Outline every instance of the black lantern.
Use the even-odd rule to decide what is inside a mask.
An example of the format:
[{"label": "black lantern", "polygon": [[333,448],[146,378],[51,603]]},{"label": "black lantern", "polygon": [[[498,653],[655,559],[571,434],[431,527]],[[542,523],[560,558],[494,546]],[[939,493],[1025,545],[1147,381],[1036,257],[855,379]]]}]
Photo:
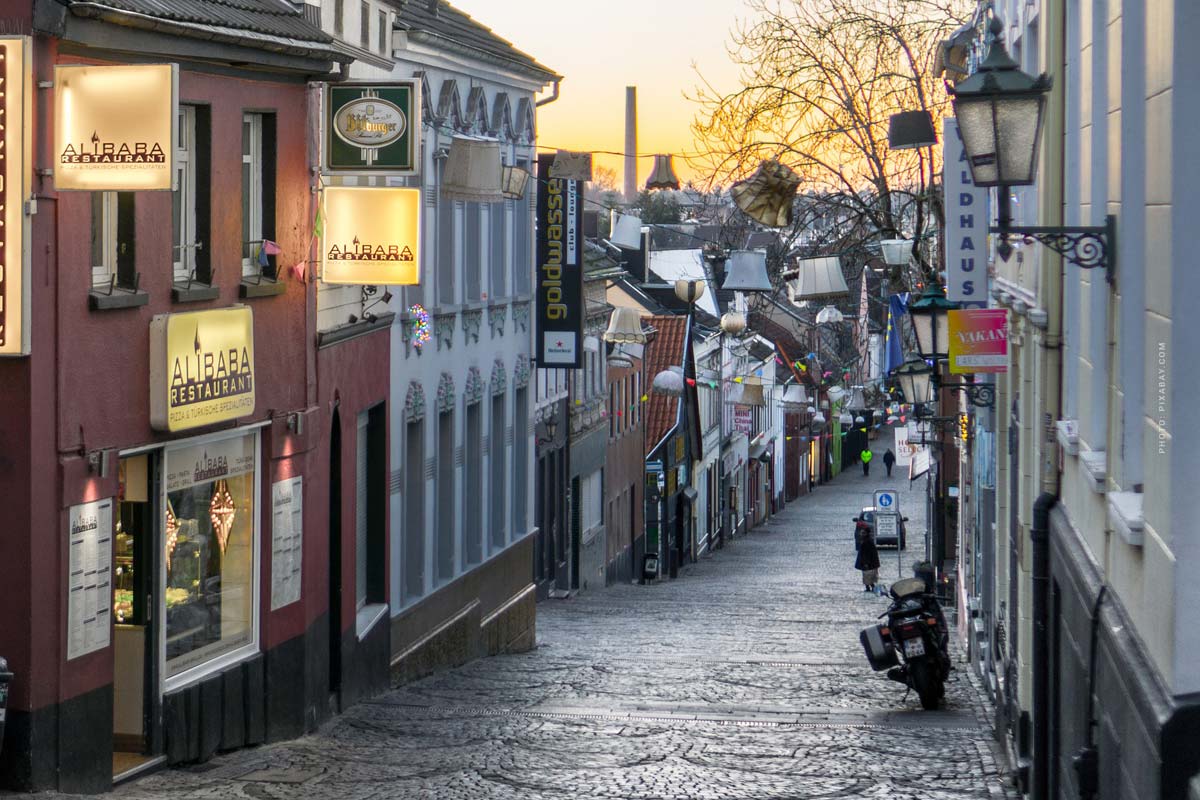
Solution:
[{"label": "black lantern", "polygon": [[949,335],[948,330],[948,311],[957,308],[956,304],[947,300],[940,286],[931,285],[909,309],[917,341],[918,350],[923,358],[931,360],[940,360],[948,358]]},{"label": "black lantern", "polygon": [[898,383],[905,401],[915,406],[930,402],[931,398],[931,385],[933,370],[922,358],[912,356],[899,367],[894,370],[892,374]]},{"label": "black lantern", "polygon": [[1036,78],[1020,70],[1018,64],[1009,56],[1002,39],[1003,24],[993,16],[989,29],[993,38],[988,55],[969,78],[946,90],[952,95],[956,119],[974,184],[981,187],[1031,185],[1035,179],[1046,95],[1051,86],[1051,79],[1044,73]]}]

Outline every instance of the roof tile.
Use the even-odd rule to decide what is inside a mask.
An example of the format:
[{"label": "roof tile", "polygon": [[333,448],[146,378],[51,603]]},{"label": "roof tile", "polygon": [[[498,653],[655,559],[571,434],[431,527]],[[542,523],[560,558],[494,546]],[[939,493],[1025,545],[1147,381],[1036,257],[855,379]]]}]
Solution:
[{"label": "roof tile", "polygon": [[[687,328],[687,316],[650,316],[650,322],[657,331],[656,337],[645,349],[645,365],[648,383],[653,382],[653,377],[669,366],[682,366],[683,355]],[[650,391],[646,419],[646,430],[645,447],[647,456],[676,422],[679,399]]]}]

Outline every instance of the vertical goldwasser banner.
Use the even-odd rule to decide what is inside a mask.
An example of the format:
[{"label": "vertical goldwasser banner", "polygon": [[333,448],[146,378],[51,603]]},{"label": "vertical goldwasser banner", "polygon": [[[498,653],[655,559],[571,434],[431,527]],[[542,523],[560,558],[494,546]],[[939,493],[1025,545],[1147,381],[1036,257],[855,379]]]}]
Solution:
[{"label": "vertical goldwasser banner", "polygon": [[536,311],[534,357],[540,368],[581,368],[584,321],[582,220],[583,214],[582,182],[549,177],[554,154],[539,155],[538,170],[536,253]]}]

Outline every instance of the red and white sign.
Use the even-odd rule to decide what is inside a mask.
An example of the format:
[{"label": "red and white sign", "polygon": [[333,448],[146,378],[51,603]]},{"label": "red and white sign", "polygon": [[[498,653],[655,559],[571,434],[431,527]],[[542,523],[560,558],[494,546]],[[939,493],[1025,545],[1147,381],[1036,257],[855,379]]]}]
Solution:
[{"label": "red and white sign", "polygon": [[734,410],[734,430],[748,435],[751,434],[753,426],[752,411],[751,406],[735,405]]},{"label": "red and white sign", "polygon": [[949,359],[950,371],[957,374],[976,373],[1006,373],[1008,361],[1008,338],[1007,309],[955,309],[948,312],[949,342]]}]

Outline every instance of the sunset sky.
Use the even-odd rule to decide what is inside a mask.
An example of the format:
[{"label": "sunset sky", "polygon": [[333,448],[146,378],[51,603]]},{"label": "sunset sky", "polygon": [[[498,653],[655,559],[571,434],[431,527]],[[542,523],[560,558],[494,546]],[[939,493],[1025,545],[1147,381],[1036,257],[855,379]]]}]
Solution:
[{"label": "sunset sky", "polygon": [[[450,0],[453,4],[563,76],[560,100],[539,109],[539,144],[565,149],[623,151],[625,86],[638,86],[638,152],[648,154],[663,152],[676,154],[675,169],[685,181],[692,173],[680,155],[694,150],[690,126],[698,107],[683,95],[692,93],[703,77],[726,92],[736,85],[737,72],[727,55],[730,30],[746,13],[742,0],[610,0],[604,4],[570,0],[551,5],[543,0]],[[620,157],[596,155],[595,163],[616,169],[618,186],[623,182]],[[654,159],[642,157],[639,162],[639,184],[645,181]]]}]

